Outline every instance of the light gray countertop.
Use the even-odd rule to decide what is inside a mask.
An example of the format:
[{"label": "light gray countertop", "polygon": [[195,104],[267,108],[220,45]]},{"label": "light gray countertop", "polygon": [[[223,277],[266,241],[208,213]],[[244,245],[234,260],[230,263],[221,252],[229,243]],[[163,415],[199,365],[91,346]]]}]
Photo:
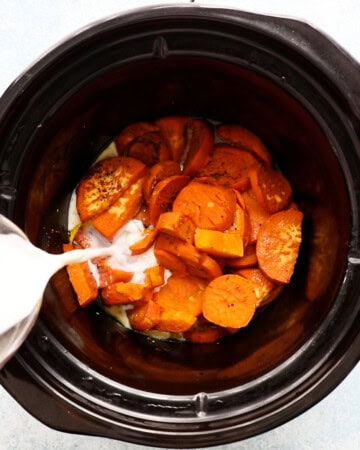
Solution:
[{"label": "light gray countertop", "polygon": [[[125,9],[124,2],[127,9],[142,5],[163,4],[177,4],[182,3],[177,1],[130,1],[122,2],[117,0],[0,0],[0,95],[8,85],[36,59],[49,49],[72,33],[92,22],[117,13]],[[228,450],[242,449],[327,450],[354,450],[360,448],[360,364],[348,376],[334,391],[318,404],[297,418],[276,429],[245,441],[213,448]],[[284,0],[245,0],[209,1],[195,0],[195,4],[233,6],[249,11],[260,12],[301,19],[315,26],[327,34],[360,61],[360,30],[359,26],[360,4],[359,0],[296,0],[290,1]],[[145,447],[107,439],[67,434],[50,429],[36,420],[25,411],[0,386],[0,450],[21,449],[49,450],[62,449],[112,450],[145,449]]]}]

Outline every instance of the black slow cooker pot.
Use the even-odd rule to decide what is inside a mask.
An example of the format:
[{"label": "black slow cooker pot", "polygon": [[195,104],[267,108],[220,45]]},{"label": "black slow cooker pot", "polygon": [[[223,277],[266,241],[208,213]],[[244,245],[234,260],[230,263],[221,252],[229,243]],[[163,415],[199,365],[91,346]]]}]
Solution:
[{"label": "black slow cooker pot", "polygon": [[304,213],[303,241],[294,277],[279,299],[268,306],[247,328],[214,344],[194,344],[159,341],[125,330],[94,306],[84,309],[78,307],[64,269],[55,275],[48,285],[41,314],[26,343],[0,374],[3,386],[26,409],[44,423],[61,430],[104,436],[148,445],[178,447],[199,447],[237,441],[277,426],[301,413],[330,392],[357,363],[360,353],[360,263],[359,236],[360,168],[360,72],[358,64],[327,38],[309,26],[297,21],[256,15],[230,10],[188,6],[143,9],[96,24],[59,45],[21,76],[5,93],[0,102],[0,211],[21,226],[33,242],[51,252],[59,252],[65,228],[69,194],[98,154],[126,124],[173,114],[203,117],[217,122],[242,124],[260,136],[293,186],[295,199]]}]

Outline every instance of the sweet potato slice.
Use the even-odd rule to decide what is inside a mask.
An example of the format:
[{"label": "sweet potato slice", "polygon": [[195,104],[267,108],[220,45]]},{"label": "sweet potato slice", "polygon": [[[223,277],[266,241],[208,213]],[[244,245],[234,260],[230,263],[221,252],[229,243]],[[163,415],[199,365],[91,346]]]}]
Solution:
[{"label": "sweet potato slice", "polygon": [[190,313],[180,310],[175,310],[167,309],[162,311],[160,317],[160,321],[156,325],[156,329],[160,331],[164,331],[168,332],[179,333],[184,332],[190,329],[196,321],[196,317]]},{"label": "sweet potato slice", "polygon": [[154,254],[157,260],[158,264],[172,271],[173,274],[176,275],[185,276],[187,272],[187,267],[184,261],[175,255],[163,249],[154,247]]},{"label": "sweet potato slice", "polygon": [[238,234],[241,238],[241,240],[243,240],[245,236],[247,230],[246,229],[246,219],[245,215],[246,215],[245,209],[244,209],[240,206],[237,203],[235,210],[234,219],[233,224],[225,231],[228,233],[234,233]]},{"label": "sweet potato slice", "polygon": [[292,209],[288,209],[271,215],[264,223],[259,231],[258,238],[256,245],[256,250],[259,266],[268,277],[276,281],[288,284],[293,273],[299,250],[302,237],[301,228],[303,216],[302,212]]},{"label": "sweet potato slice", "polygon": [[191,244],[193,243],[194,239],[195,225],[193,221],[188,217],[177,211],[172,211],[170,212],[165,212],[160,215],[156,225],[156,230],[159,232],[165,233],[183,240]]},{"label": "sweet potato slice", "polygon": [[151,288],[159,287],[160,286],[164,284],[164,267],[159,265],[155,266],[153,266],[146,269],[145,270],[145,285]]},{"label": "sweet potato slice", "polygon": [[278,298],[282,292],[284,288],[284,285],[280,284],[282,285],[278,285],[271,290],[268,294],[257,306],[257,307],[261,308],[267,305]]},{"label": "sweet potato slice", "polygon": [[234,232],[222,232],[214,230],[209,230],[198,228],[196,228],[194,238],[195,247],[212,256],[230,258],[243,256],[243,248],[242,233]]},{"label": "sweet potato slice", "polygon": [[247,268],[257,266],[256,244],[251,244],[244,247],[244,254],[242,257],[236,258],[229,258],[225,260],[225,265],[232,268],[237,269]]},{"label": "sweet potato slice", "polygon": [[157,238],[155,244],[155,250],[161,249],[174,255],[178,257],[186,264],[198,265],[200,261],[201,254],[194,246],[178,238],[162,233],[160,233]]},{"label": "sweet potato slice", "polygon": [[250,229],[248,231],[248,243],[255,243],[257,239],[260,228],[270,215],[261,205],[257,200],[251,190],[242,193],[242,197],[244,201],[248,218],[248,225]]},{"label": "sweet potato slice", "polygon": [[181,161],[186,148],[187,138],[187,132],[186,127],[189,121],[189,118],[182,116],[167,116],[169,117],[164,117],[156,121],[155,123],[160,129],[162,135],[171,154],[171,159],[176,162],[180,162]]},{"label": "sweet potato slice", "polygon": [[150,199],[148,207],[149,207],[149,214],[152,225],[156,225],[160,215],[165,212],[169,209],[174,199],[181,190],[189,181],[189,177],[184,175],[174,175],[163,180],[158,183],[155,188]]},{"label": "sweet potato slice", "polygon": [[[85,262],[70,264],[66,266],[66,268],[69,278],[71,284],[74,290],[77,297],[78,302],[81,307],[85,307],[97,298],[98,294],[98,289],[97,282],[90,268],[88,261]],[[63,248],[64,252],[70,251],[79,248],[71,244],[63,244]]]},{"label": "sweet potato slice", "polygon": [[180,191],[173,203],[173,210],[189,216],[194,222],[197,227],[212,230],[224,231],[232,225],[234,218],[236,203],[236,198],[234,192],[230,189],[225,188],[221,186],[210,185],[193,181]]},{"label": "sweet potato slice", "polygon": [[72,243],[66,243],[62,244],[63,251],[64,253],[67,252],[77,249],[79,249],[84,248],[79,245],[80,244]]},{"label": "sweet potato slice", "polygon": [[88,222],[81,225],[77,227],[77,231],[73,239],[72,243],[78,247],[83,248],[88,248],[93,247],[97,248],[110,246],[106,238],[99,233],[91,224],[92,223]]},{"label": "sweet potato slice", "polygon": [[238,275],[229,274],[213,279],[205,289],[202,296],[203,302],[203,315],[209,321],[223,327],[238,328],[246,326],[252,318],[255,312],[257,299],[254,291],[254,287],[253,283]]},{"label": "sweet potato slice", "polygon": [[246,269],[242,269],[236,272],[239,275],[253,282],[254,284],[254,290],[257,300],[256,306],[258,307],[263,306],[270,302],[267,300],[274,300],[273,291],[279,293],[282,291],[278,289],[279,285],[272,280],[266,276],[262,270],[257,268],[248,268]]},{"label": "sweet potato slice", "polygon": [[115,144],[119,155],[124,155],[127,147],[129,143],[138,138],[148,133],[153,132],[159,132],[159,127],[154,124],[147,122],[135,122],[137,123],[131,124],[126,127],[116,136],[115,140]]},{"label": "sweet potato slice", "polygon": [[156,304],[152,299],[148,301],[140,304],[136,304],[132,310],[128,310],[127,314],[130,324],[132,328],[138,331],[147,331],[153,328],[157,325],[160,320],[161,314],[161,310],[160,306]]},{"label": "sweet potato slice", "polygon": [[249,171],[255,168],[261,164],[261,162],[257,156],[250,151],[223,144],[217,144],[208,164],[199,171],[199,177],[211,177],[220,185],[235,188],[242,191],[248,188],[250,183],[249,178]]},{"label": "sweet potato slice", "polygon": [[202,317],[199,317],[193,326],[189,330],[185,332],[185,339],[193,343],[212,343],[217,341],[227,334],[227,330],[226,329],[208,321]]},{"label": "sweet potato slice", "polygon": [[289,206],[291,201],[292,191],[289,181],[284,176],[281,172],[277,171],[266,165],[262,165],[251,171],[250,176],[251,188],[256,198],[265,210],[271,214],[282,210]]},{"label": "sweet potato slice", "polygon": [[114,157],[98,161],[90,170],[88,175],[81,180],[76,189],[77,197],[76,204],[78,213],[82,222],[86,222],[105,211],[120,198],[123,193],[135,182],[145,174],[146,166],[141,162],[133,158],[123,157]]},{"label": "sweet potato slice", "polygon": [[[77,229],[72,232],[73,236],[73,238],[71,241],[73,245],[79,248],[88,248],[92,246],[92,241],[90,237],[86,232],[85,228],[87,224],[86,225],[82,224],[80,224],[77,228]],[[65,251],[69,251],[68,248],[67,250],[63,250]]]},{"label": "sweet potato slice", "polygon": [[221,139],[227,142],[238,145],[242,147],[247,148],[251,150],[255,153],[263,160],[269,164],[272,164],[272,159],[270,154],[268,150],[260,138],[255,134],[245,128],[238,125],[229,125],[225,124],[217,127],[216,132],[217,136]]},{"label": "sweet potato slice", "polygon": [[225,231],[230,232],[234,232],[240,235],[243,242],[243,247],[247,246],[251,239],[251,225],[249,215],[246,209],[246,205],[242,195],[238,191],[234,190],[236,197],[236,206],[233,223],[230,228]]},{"label": "sweet potato slice", "polygon": [[98,294],[98,287],[95,279],[91,272],[88,262],[79,263],[71,264],[66,267],[69,278],[72,286],[75,292],[80,306],[83,307],[87,306],[91,303],[97,298]]},{"label": "sweet potato slice", "polygon": [[243,192],[250,188],[250,181],[249,174],[245,171],[244,173],[240,174],[240,176],[235,180],[231,182],[231,187],[236,190],[240,192]]},{"label": "sweet potato slice", "polygon": [[142,191],[143,177],[131,185],[117,201],[106,211],[94,218],[92,221],[93,226],[104,236],[111,241],[119,229],[135,216],[142,203]]},{"label": "sweet potato slice", "polygon": [[202,310],[202,295],[207,283],[204,279],[190,276],[184,277],[173,276],[168,279],[166,284],[160,288],[160,290],[156,293],[155,298],[156,303],[164,310],[173,310],[186,312],[194,316],[198,316]]},{"label": "sweet potato slice", "polygon": [[237,205],[238,205],[244,210],[246,207],[245,203],[243,199],[243,197],[241,193],[235,189],[234,188],[234,192],[236,197],[236,201]]},{"label": "sweet potato slice", "polygon": [[180,166],[177,162],[169,160],[170,161],[161,161],[153,165],[149,170],[145,178],[143,188],[143,192],[144,198],[146,203],[149,203],[152,193],[156,185],[161,181],[168,177],[180,174],[181,170]]},{"label": "sweet potato slice", "polygon": [[148,211],[147,205],[144,202],[140,207],[138,211],[134,217],[135,220],[140,220],[143,224],[145,228],[148,228],[151,224]]},{"label": "sweet potato slice", "polygon": [[107,305],[126,304],[136,302],[143,300],[145,293],[146,285],[135,283],[127,282],[117,282],[101,290],[101,295],[103,302]]},{"label": "sweet potato slice", "polygon": [[96,265],[98,272],[98,288],[101,289],[106,287],[114,283],[119,282],[127,282],[131,280],[134,274],[131,272],[124,271],[117,269],[111,267],[106,258],[98,257],[100,258],[94,258],[92,262]]},{"label": "sweet potato slice", "polygon": [[204,278],[210,280],[222,275],[222,271],[221,267],[217,261],[205,253],[201,253],[200,259],[196,265],[187,260],[186,268],[189,274],[200,278]]},{"label": "sweet potato slice", "polygon": [[131,245],[129,247],[133,255],[138,255],[143,253],[147,251],[154,243],[157,235],[157,231],[153,229],[146,229],[143,234],[143,238],[139,241],[138,241]]},{"label": "sweet potato slice", "polygon": [[171,157],[168,149],[164,141],[160,132],[150,132],[136,138],[128,144],[124,150],[124,152],[127,156],[135,158],[143,162],[147,166],[151,166],[159,161],[163,161],[167,160]]},{"label": "sweet potato slice", "polygon": [[[78,302],[81,307],[86,307],[96,299],[98,295],[98,289],[97,282],[91,271],[88,261],[85,262],[70,264],[66,266],[66,268],[69,278],[71,284],[74,290],[77,297]],[[78,245],[75,245],[68,243],[63,245],[63,251],[66,252],[76,249],[83,248]]]},{"label": "sweet potato slice", "polygon": [[192,119],[188,121],[186,128],[187,136],[187,143],[186,156],[183,165],[183,173],[186,175],[192,176],[196,175],[198,171],[206,165],[210,158],[210,154],[212,153],[214,144],[214,137],[212,131],[207,123],[201,120]]}]

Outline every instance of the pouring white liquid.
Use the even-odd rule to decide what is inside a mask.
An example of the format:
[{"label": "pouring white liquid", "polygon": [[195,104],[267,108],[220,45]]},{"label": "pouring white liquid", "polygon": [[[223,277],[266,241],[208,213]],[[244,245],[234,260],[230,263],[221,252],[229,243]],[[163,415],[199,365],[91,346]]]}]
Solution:
[{"label": "pouring white liquid", "polygon": [[31,314],[41,299],[46,286],[52,275],[60,269],[68,264],[86,261],[97,256],[110,256],[113,252],[112,246],[105,248],[92,248],[81,250],[76,250],[61,254],[50,254],[36,247],[27,240],[16,234],[0,234],[0,269],[2,308],[0,316],[0,335],[4,333]]}]

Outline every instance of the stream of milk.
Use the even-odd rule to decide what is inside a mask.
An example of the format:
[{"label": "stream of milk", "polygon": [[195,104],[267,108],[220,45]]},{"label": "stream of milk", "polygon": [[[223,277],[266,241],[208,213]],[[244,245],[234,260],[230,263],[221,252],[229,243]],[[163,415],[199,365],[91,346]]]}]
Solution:
[{"label": "stream of milk", "polygon": [[68,264],[85,261],[98,256],[108,256],[113,254],[114,248],[111,246],[104,248],[92,248],[81,250],[76,250],[61,254],[50,254],[36,247],[30,242],[15,234],[0,234],[0,285],[2,301],[2,310],[0,316],[0,334],[5,332],[22,320],[29,316],[35,308],[37,304],[42,298],[43,293],[48,282],[53,274]]}]

